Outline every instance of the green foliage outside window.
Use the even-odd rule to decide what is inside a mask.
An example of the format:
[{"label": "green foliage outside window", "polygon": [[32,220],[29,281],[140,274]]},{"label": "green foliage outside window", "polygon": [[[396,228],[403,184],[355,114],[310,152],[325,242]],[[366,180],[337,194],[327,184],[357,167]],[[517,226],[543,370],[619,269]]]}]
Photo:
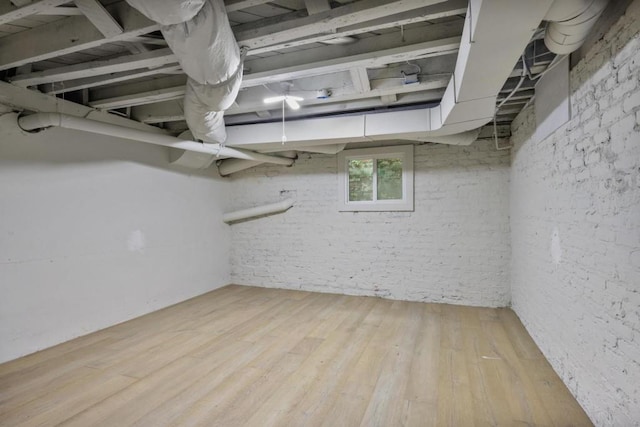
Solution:
[{"label": "green foliage outside window", "polygon": [[377,189],[376,200],[400,200],[403,198],[402,189],[402,159],[396,158],[381,159],[376,159],[376,169],[374,174],[374,163],[373,159],[352,159],[348,161],[349,191],[349,201],[374,201],[373,190],[374,179],[376,179]]},{"label": "green foliage outside window", "polygon": [[373,159],[368,159],[366,160],[349,160],[348,164],[349,182],[349,201],[373,201]]},{"label": "green foliage outside window", "polygon": [[395,159],[377,159],[377,200],[400,200],[403,198],[402,191],[402,160],[397,158]]}]

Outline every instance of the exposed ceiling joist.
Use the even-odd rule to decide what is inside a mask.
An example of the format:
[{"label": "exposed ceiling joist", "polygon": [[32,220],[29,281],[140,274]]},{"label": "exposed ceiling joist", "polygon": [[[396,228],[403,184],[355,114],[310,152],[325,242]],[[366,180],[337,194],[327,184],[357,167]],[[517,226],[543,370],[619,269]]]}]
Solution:
[{"label": "exposed ceiling joist", "polygon": [[126,71],[136,70],[142,68],[163,66],[168,64],[177,63],[177,59],[170,48],[165,48],[138,54],[127,55],[108,60],[94,61],[20,75],[11,80],[13,83],[21,86],[29,86],[84,78]]},{"label": "exposed ceiling joist", "polygon": [[390,94],[388,95],[384,95],[380,97],[381,101],[383,105],[388,105],[394,103],[398,100],[397,96],[394,94]]},{"label": "exposed ceiling joist", "polygon": [[305,0],[305,5],[307,9],[309,15],[311,15],[319,13],[324,12],[331,9],[330,5],[329,0]]},{"label": "exposed ceiling joist", "polygon": [[125,41],[137,36],[141,36],[159,29],[159,25],[148,19],[124,2],[118,2],[105,8],[111,15],[119,17],[123,32],[114,37],[107,38],[90,22],[83,16],[73,16],[63,19],[26,31],[0,38],[0,71],[28,63],[40,61],[83,50],[100,46],[107,43],[118,41]]},{"label": "exposed ceiling joist", "polygon": [[142,105],[167,100],[182,98],[185,90],[184,86],[172,87],[162,89],[154,90],[147,92],[139,93],[89,102],[92,107],[100,109],[112,109],[128,107],[136,105]]},{"label": "exposed ceiling joist", "polygon": [[37,13],[37,15],[52,16],[66,16],[83,15],[79,8],[73,7],[53,7],[55,8],[50,8]]},{"label": "exposed ceiling joist", "polygon": [[371,86],[367,72],[366,68],[362,67],[356,67],[350,69],[350,74],[353,85],[355,90],[360,93],[365,93],[371,91]]},{"label": "exposed ceiling joist", "polygon": [[357,24],[338,28],[333,31],[326,31],[301,39],[292,39],[276,44],[260,47],[255,47],[248,52],[248,55],[256,55],[283,49],[311,44],[312,43],[324,42],[339,37],[347,37],[359,34],[379,31],[385,29],[398,27],[420,22],[439,19],[441,18],[465,14],[467,7],[467,0],[450,0],[445,2],[401,13],[396,13],[377,19]]},{"label": "exposed ceiling joist", "polygon": [[5,0],[3,4],[0,7],[0,25],[9,23],[13,21],[33,15],[43,11],[69,2],[69,0],[43,0],[27,3],[20,7],[16,8],[15,3],[13,5]]},{"label": "exposed ceiling joist", "polygon": [[141,69],[137,70],[112,73],[104,76],[88,77],[69,81],[46,84],[39,87],[42,92],[52,94],[58,94],[63,93],[121,82],[133,79],[151,76],[161,74],[172,74],[181,70],[180,66],[175,64],[149,69]]},{"label": "exposed ceiling joist", "polygon": [[286,80],[296,79],[349,70],[357,67],[366,68],[373,68],[382,66],[392,63],[401,62],[424,58],[450,54],[456,52],[460,43],[460,37],[453,37],[445,39],[420,43],[345,57],[338,58],[282,68],[278,70],[270,70],[248,74],[243,83],[244,88]]},{"label": "exposed ceiling joist", "polygon": [[326,33],[341,27],[352,25],[410,10],[421,8],[427,5],[438,3],[444,0],[370,0],[365,2],[360,1],[352,3],[310,16],[271,23],[261,26],[257,23],[248,24],[249,28],[242,26],[236,34],[238,43],[249,48],[263,47],[291,40],[308,37],[318,33]]},{"label": "exposed ceiling joist", "polygon": [[272,0],[225,0],[226,12],[232,12],[241,10],[267,3]]},{"label": "exposed ceiling joist", "polygon": [[120,25],[98,0],[74,0],[77,7],[85,16],[105,37],[109,38],[114,37],[122,33],[123,29]]},{"label": "exposed ceiling joist", "polygon": [[18,7],[21,7],[26,5],[32,2],[32,0],[10,0],[12,4],[13,4]]}]

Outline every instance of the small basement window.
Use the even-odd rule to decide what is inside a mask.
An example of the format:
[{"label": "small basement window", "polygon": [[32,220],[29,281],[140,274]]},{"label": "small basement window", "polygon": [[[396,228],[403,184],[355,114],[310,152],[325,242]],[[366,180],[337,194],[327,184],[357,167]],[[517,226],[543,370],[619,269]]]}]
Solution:
[{"label": "small basement window", "polygon": [[340,153],[338,157],[340,194],[341,199],[339,211],[413,211],[413,145],[347,150]]}]

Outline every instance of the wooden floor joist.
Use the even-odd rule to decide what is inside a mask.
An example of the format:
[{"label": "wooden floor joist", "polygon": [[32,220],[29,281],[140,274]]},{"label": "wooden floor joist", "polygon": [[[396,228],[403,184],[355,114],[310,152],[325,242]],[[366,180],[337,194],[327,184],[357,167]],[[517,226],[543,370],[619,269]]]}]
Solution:
[{"label": "wooden floor joist", "polygon": [[237,286],[228,286],[182,303],[4,364],[0,365],[0,425],[131,426],[197,425],[210,426],[369,426],[591,425],[590,421],[557,376],[511,310],[394,301],[372,298]]}]

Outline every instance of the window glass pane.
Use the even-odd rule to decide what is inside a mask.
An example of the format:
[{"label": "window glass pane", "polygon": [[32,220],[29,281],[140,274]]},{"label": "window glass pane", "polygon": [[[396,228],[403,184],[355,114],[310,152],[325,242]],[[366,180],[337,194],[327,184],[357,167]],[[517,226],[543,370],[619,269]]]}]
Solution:
[{"label": "window glass pane", "polygon": [[349,201],[373,201],[373,159],[367,159],[365,160],[348,160],[349,182]]},{"label": "window glass pane", "polygon": [[386,159],[377,159],[377,200],[400,200],[403,198],[402,189],[402,159],[396,158],[390,158]]}]

